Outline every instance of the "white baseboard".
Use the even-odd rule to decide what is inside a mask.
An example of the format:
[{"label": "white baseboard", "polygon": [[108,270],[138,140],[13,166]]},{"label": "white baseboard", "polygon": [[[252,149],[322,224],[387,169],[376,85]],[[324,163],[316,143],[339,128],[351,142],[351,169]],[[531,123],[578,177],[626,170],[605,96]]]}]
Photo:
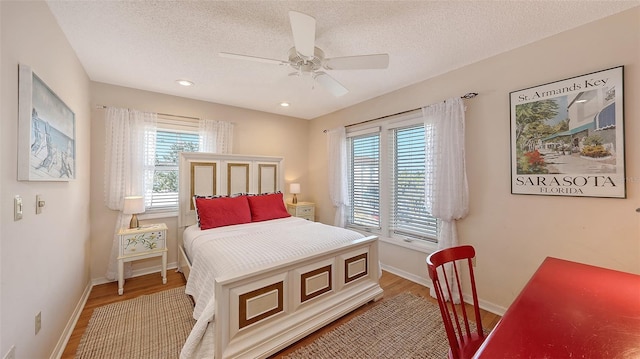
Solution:
[{"label": "white baseboard", "polygon": [[[430,289],[432,285],[431,281],[416,275],[385,264],[381,264],[382,269],[391,273],[398,276],[424,286]],[[497,315],[503,316],[507,309],[491,302],[486,301],[479,298],[479,304],[480,308],[487,311]],[[464,301],[469,303],[472,302],[471,296],[463,295]]]},{"label": "white baseboard", "polygon": [[64,329],[60,338],[50,358],[51,359],[60,359],[62,356],[65,348],[84,308],[90,294],[92,287],[91,282],[88,282],[82,295],[72,314],[72,315]]},{"label": "white baseboard", "polygon": [[386,271],[403,278],[426,287],[431,288],[431,281],[427,279],[421,277],[409,272],[404,271],[394,267],[381,263],[381,268]]},{"label": "white baseboard", "polygon": [[506,308],[502,307],[490,302],[483,300],[479,298],[479,307],[487,311],[495,314],[501,316],[503,316],[506,311]]},{"label": "white baseboard", "polygon": [[[153,266],[135,270],[132,273],[132,277],[136,277],[154,273],[159,273],[161,270],[161,265]],[[94,286],[107,283],[113,282],[118,280],[111,280],[104,277],[92,279],[92,285]],[[177,262],[172,262],[167,264],[167,270],[172,270],[177,268]]]}]

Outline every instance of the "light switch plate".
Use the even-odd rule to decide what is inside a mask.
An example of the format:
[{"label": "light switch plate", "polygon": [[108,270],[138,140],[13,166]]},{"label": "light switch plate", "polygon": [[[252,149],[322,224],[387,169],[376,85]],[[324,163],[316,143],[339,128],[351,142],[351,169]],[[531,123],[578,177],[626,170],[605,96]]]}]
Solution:
[{"label": "light switch plate", "polygon": [[45,205],[44,199],[43,201],[41,195],[36,195],[36,214],[40,214],[42,213],[42,209]]},{"label": "light switch plate", "polygon": [[21,220],[23,216],[23,207],[22,198],[19,196],[15,196],[14,199],[14,221]]}]

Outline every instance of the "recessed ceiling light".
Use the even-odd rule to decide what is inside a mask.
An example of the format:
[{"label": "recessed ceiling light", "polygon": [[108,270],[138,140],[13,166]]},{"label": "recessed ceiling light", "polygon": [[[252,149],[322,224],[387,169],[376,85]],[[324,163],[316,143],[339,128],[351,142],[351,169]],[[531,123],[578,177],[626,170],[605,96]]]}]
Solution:
[{"label": "recessed ceiling light", "polygon": [[186,80],[176,80],[176,81],[179,85],[186,86],[186,87],[194,85],[194,83],[190,81]]},{"label": "recessed ceiling light", "polygon": [[581,100],[576,100],[576,103],[583,103],[588,101],[583,99]]},{"label": "recessed ceiling light", "polygon": [[282,107],[288,107],[291,105],[287,102],[281,102],[280,105]]}]

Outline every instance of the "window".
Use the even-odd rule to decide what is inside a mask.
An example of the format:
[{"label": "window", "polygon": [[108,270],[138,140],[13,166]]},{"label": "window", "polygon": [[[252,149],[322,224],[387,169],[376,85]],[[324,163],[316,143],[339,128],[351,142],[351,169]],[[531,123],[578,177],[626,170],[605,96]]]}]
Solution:
[{"label": "window", "polygon": [[351,207],[348,223],[354,226],[359,226],[365,228],[380,228],[380,176],[380,137],[378,133],[356,137],[351,140],[350,169],[350,187],[349,191]]},{"label": "window", "polygon": [[390,130],[393,152],[392,169],[391,173],[393,180],[392,192],[393,204],[390,212],[391,220],[391,228],[394,234],[406,237],[430,240],[437,238],[437,228],[436,219],[427,213],[425,203],[425,158],[427,153],[426,149],[424,125]]},{"label": "window", "polygon": [[437,234],[438,224],[436,219],[427,213],[425,205],[425,175],[429,169],[426,164],[430,162],[431,150],[425,136],[425,129],[421,116],[413,115],[409,118],[390,120],[378,127],[348,132],[349,164],[349,193],[351,205],[347,220],[347,226],[357,229],[378,233],[384,237],[400,239],[404,241],[437,242]]},{"label": "window", "polygon": [[156,133],[154,166],[153,171],[153,186],[150,207],[147,207],[147,211],[172,211],[177,210],[178,204],[178,168],[179,152],[197,152],[199,149],[199,143],[198,122],[194,119],[177,119],[166,116],[159,116],[158,119]]}]

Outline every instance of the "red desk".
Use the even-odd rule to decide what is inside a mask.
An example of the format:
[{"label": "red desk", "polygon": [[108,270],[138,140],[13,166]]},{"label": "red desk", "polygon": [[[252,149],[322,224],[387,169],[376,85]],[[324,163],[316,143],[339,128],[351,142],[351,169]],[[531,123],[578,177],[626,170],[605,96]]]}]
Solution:
[{"label": "red desk", "polygon": [[640,276],[549,257],[544,261],[477,352],[474,358],[496,359],[539,358],[604,358],[640,358]]}]

